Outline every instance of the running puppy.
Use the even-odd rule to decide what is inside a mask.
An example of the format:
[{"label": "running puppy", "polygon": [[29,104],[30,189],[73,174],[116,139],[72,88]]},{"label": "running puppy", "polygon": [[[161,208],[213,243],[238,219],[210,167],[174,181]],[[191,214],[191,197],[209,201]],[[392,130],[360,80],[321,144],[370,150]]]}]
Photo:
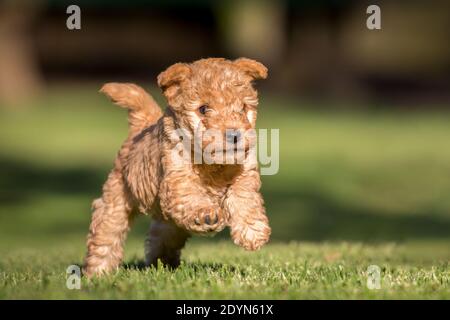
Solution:
[{"label": "running puppy", "polygon": [[[87,241],[87,255],[83,272],[88,276],[99,275],[117,269],[123,257],[123,244],[133,219],[138,213],[151,214],[153,219],[146,242],[146,261],[148,265],[155,264],[158,259],[174,268],[180,264],[180,252],[190,234],[214,234],[229,226],[234,243],[248,250],[257,250],[268,241],[271,232],[263,203],[263,199],[259,191],[261,184],[256,161],[250,161],[248,155],[252,140],[241,133],[255,127],[258,101],[257,92],[252,85],[253,80],[267,78],[267,68],[259,62],[244,57],[233,61],[220,58],[209,58],[190,63],[175,63],[158,76],[158,84],[169,104],[164,114],[153,98],[141,88],[133,84],[108,83],[100,90],[117,104],[128,109],[129,135],[119,151],[113,168],[104,184],[102,197],[93,201],[93,213]],[[215,147],[226,152],[233,151],[233,161],[229,164],[214,160],[204,163],[194,161],[196,154],[189,147],[194,146],[197,136],[201,136],[199,147],[202,152]],[[226,144],[205,134],[209,130],[219,132]],[[173,155],[182,151],[191,156],[181,161]],[[244,160],[239,162],[234,151],[244,151]]]}]

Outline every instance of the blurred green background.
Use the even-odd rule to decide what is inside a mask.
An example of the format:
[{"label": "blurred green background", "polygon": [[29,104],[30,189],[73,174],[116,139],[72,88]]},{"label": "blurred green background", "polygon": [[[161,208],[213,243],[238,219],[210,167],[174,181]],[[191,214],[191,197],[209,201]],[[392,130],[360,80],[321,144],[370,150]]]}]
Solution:
[{"label": "blurred green background", "polygon": [[[258,127],[280,129],[280,172],[276,175],[263,177],[263,191],[273,231],[272,242],[306,241],[319,242],[349,241],[362,242],[418,242],[446,248],[450,243],[450,150],[449,69],[450,65],[448,3],[436,1],[434,6],[424,6],[424,2],[382,3],[382,31],[369,31],[365,25],[367,3],[352,1],[244,1],[211,2],[79,1],[82,14],[82,30],[67,31],[65,9],[71,1],[7,1],[0,4],[0,250],[5,251],[37,247],[44,248],[64,242],[82,249],[89,224],[91,200],[98,196],[116,153],[127,133],[126,112],[114,106],[97,92],[103,82],[118,81],[137,82],[152,92],[156,99],[165,105],[159,90],[154,87],[156,74],[176,61],[190,61],[209,56],[249,57],[261,60],[270,68],[270,79],[257,84],[261,95]],[[150,221],[146,216],[138,220],[129,237],[143,240]],[[209,241],[229,237],[224,233]],[[432,255],[434,246],[423,250]]]},{"label": "blurred green background", "polygon": [[[439,112],[419,112],[377,111],[365,112],[307,111],[297,108],[298,103],[262,94],[259,126],[265,128],[280,128],[280,169],[277,175],[263,177],[263,191],[273,230],[272,241],[322,241],[343,240],[368,242],[418,240],[444,240],[450,243],[450,147],[450,114]],[[101,194],[101,187],[119,147],[127,132],[126,112],[111,104],[93,88],[83,89],[62,89],[48,95],[32,108],[25,110],[2,110],[0,124],[1,145],[0,152],[0,181],[1,195],[0,222],[1,248],[32,246],[42,241],[45,245],[63,241],[74,241],[82,247],[89,222],[91,200]],[[146,217],[139,219],[131,235],[143,239],[150,220]],[[157,91],[153,90],[155,96],[161,98]],[[229,237],[225,232],[218,237]]]}]

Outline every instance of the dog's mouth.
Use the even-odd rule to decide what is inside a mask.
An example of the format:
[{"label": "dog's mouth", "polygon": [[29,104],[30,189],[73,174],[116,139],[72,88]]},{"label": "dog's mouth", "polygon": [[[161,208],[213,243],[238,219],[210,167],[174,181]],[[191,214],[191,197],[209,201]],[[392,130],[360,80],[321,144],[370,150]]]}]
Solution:
[{"label": "dog's mouth", "polygon": [[244,147],[233,146],[226,148],[222,148],[214,150],[205,154],[203,154],[203,158],[208,160],[208,162],[216,164],[229,164],[231,163],[236,164],[240,164],[244,162],[247,158],[249,154],[249,147]]},{"label": "dog's mouth", "polygon": [[213,155],[219,153],[223,153],[224,155],[228,154],[230,155],[234,153],[238,153],[238,154],[242,152],[247,154],[250,148],[251,147],[247,144],[237,145],[231,144],[233,145],[227,145],[223,146],[222,144],[204,144],[204,146],[201,151],[209,150],[207,151]]}]

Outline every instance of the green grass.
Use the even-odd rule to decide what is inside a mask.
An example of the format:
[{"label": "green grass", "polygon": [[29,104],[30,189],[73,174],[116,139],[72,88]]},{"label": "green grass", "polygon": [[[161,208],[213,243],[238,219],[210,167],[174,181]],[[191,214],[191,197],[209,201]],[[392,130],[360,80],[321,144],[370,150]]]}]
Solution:
[{"label": "green grass", "polygon": [[[102,184],[127,130],[126,113],[96,93],[95,86],[79,90],[54,90],[27,108],[0,109],[0,298],[199,298],[318,298],[323,299],[370,298],[450,298],[449,274],[450,246],[450,112],[404,112],[372,109],[364,111],[315,111],[314,106],[301,101],[262,97],[259,127],[280,129],[280,172],[276,175],[263,177],[263,192],[273,232],[271,243],[258,253],[248,253],[233,245],[225,231],[214,238],[196,238],[189,243],[184,253],[182,266],[176,271],[141,268],[144,236],[150,222],[148,217],[139,218],[127,243],[125,264],[117,274],[88,283],[83,279],[82,290],[68,290],[65,285],[67,265],[82,263],[85,237],[89,224],[91,200],[100,194]],[[382,290],[369,290],[366,285],[368,266],[374,264],[382,268]]]},{"label": "green grass", "polygon": [[[182,265],[175,272],[162,268],[141,269],[142,244],[133,240],[127,247],[126,264],[116,273],[100,280],[96,279],[89,283],[83,278],[80,291],[66,289],[66,269],[69,264],[79,262],[84,252],[70,242],[41,250],[20,250],[2,257],[0,279],[0,298],[41,298],[60,299],[64,298],[81,299],[97,298],[106,299],[223,299],[227,298],[240,299],[348,299],[394,298],[405,299],[418,298],[443,299],[449,296],[450,273],[448,267],[448,254],[443,247],[438,254],[442,259],[439,263],[426,255],[416,257],[418,247],[389,244],[373,246],[354,243],[326,244],[296,243],[271,245],[256,253],[247,253],[226,242],[211,244],[197,242],[187,245]],[[367,288],[367,267],[372,264],[378,265],[382,270],[381,290],[371,290]]]}]

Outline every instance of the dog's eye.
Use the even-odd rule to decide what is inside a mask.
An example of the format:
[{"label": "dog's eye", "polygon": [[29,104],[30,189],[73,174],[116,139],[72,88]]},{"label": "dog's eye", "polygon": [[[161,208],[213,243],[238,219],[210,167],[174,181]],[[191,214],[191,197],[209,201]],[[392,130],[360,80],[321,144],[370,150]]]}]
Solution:
[{"label": "dog's eye", "polygon": [[198,108],[200,109],[198,109],[201,114],[204,115],[206,114],[209,108],[207,105],[203,105]]}]

